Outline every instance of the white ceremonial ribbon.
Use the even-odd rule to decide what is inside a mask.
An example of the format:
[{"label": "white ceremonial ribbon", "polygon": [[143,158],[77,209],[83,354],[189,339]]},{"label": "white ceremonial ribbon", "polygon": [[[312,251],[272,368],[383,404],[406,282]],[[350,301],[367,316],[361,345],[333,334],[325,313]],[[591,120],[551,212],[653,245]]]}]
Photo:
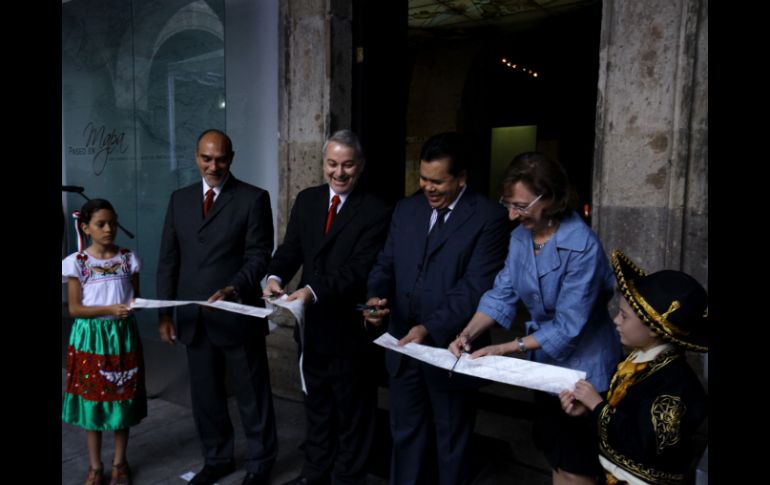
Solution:
[{"label": "white ceremonial ribbon", "polygon": [[457,363],[452,372],[464,374],[504,383],[542,391],[557,394],[563,390],[573,390],[577,381],[586,377],[586,373],[582,371],[515,358],[500,356],[485,356],[474,359],[469,359],[467,354],[462,354],[459,360],[447,349],[437,348],[414,343],[409,343],[403,346],[398,346],[398,339],[386,332],[373,342],[386,348],[409,356],[440,368],[449,370]]},{"label": "white ceremonial ribbon", "polygon": [[302,300],[298,299],[291,301],[287,301],[288,295],[285,294],[278,298],[265,298],[267,308],[272,311],[269,320],[270,324],[277,326],[279,325],[289,327],[293,325],[297,325],[299,330],[300,342],[299,370],[302,390],[306,396],[308,393],[303,368],[305,341],[305,331],[304,318],[305,308]]},{"label": "white ceremonial ribbon", "polygon": [[[262,318],[266,318],[270,316],[272,311],[268,309],[221,300],[210,303],[206,301],[188,301],[166,300],[154,300],[150,299],[136,298],[130,305],[130,309],[141,308],[161,308],[194,304],[255,317]],[[270,333],[277,327],[273,322],[268,322]]]}]

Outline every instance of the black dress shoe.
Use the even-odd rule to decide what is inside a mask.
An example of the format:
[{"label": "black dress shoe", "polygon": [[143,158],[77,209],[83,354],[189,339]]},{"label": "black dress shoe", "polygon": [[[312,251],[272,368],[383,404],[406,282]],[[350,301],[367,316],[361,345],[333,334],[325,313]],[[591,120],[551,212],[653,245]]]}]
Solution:
[{"label": "black dress shoe", "polygon": [[267,474],[256,473],[252,472],[247,472],[241,485],[269,485],[269,478]]},{"label": "black dress shoe", "polygon": [[215,466],[206,464],[188,483],[188,485],[213,485],[216,481],[225,476],[231,474],[234,470],[234,464]]}]

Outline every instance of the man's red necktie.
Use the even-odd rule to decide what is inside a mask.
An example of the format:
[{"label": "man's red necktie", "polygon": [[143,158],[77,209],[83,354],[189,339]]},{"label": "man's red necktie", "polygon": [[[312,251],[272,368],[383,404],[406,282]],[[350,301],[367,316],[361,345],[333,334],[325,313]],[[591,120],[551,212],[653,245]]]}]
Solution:
[{"label": "man's red necktie", "polygon": [[327,215],[325,230],[325,234],[328,234],[331,225],[336,215],[337,209],[340,202],[340,197],[337,195],[333,195],[332,202]]},{"label": "man's red necktie", "polygon": [[204,218],[206,217],[208,212],[214,201],[214,197],[215,193],[214,193],[213,189],[210,188],[206,193],[206,194],[203,206],[203,212]]}]

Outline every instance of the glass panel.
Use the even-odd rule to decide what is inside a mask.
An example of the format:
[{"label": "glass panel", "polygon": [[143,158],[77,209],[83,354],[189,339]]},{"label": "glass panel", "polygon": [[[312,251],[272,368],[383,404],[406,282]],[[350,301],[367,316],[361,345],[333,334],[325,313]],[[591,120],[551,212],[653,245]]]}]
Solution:
[{"label": "glass panel", "polygon": [[[62,115],[64,146],[62,183],[85,187],[85,196],[107,198],[115,207],[123,226],[135,235],[134,240],[121,232],[116,243],[135,250],[145,263],[141,276],[142,295],[155,298],[155,277],[162,224],[170,193],[199,179],[194,157],[197,136],[206,128],[225,129],[224,38],[224,0],[169,0],[161,2],[150,0],[72,0],[62,4]],[[79,209],[85,200],[77,194],[67,194],[65,213]],[[74,226],[69,223],[67,253],[78,250]],[[139,312],[140,326],[145,321],[155,323],[155,312]]]}]

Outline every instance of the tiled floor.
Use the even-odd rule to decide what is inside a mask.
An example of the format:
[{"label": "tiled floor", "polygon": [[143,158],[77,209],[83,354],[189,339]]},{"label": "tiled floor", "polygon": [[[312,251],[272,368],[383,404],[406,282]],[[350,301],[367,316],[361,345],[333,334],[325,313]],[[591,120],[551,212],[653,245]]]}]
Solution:
[{"label": "tiled floor", "polygon": [[[134,483],[138,485],[170,484],[184,485],[183,473],[198,471],[202,464],[198,440],[189,408],[160,399],[150,399],[148,417],[131,430],[128,454],[134,477]],[[538,485],[550,483],[550,476],[542,457],[531,445],[529,421],[480,410],[472,445],[474,453],[473,468],[475,485],[505,484],[510,483]],[[297,475],[301,467],[302,457],[299,448],[303,433],[304,423],[302,403],[276,397],[275,406],[279,437],[279,452],[270,483],[281,484]],[[83,483],[88,464],[84,430],[62,423],[62,485],[74,485]],[[378,432],[386,438],[377,440],[382,446],[376,451],[368,481],[372,485],[386,485],[388,447],[387,438],[387,413],[382,409]],[[231,399],[230,410],[236,432],[236,462],[241,460],[244,443],[235,402]],[[108,474],[113,450],[112,433],[104,433],[103,461]],[[220,485],[240,484],[245,471],[239,470],[220,481]],[[380,402],[387,401],[387,394],[384,390]],[[62,370],[62,384],[66,375]]]}]

